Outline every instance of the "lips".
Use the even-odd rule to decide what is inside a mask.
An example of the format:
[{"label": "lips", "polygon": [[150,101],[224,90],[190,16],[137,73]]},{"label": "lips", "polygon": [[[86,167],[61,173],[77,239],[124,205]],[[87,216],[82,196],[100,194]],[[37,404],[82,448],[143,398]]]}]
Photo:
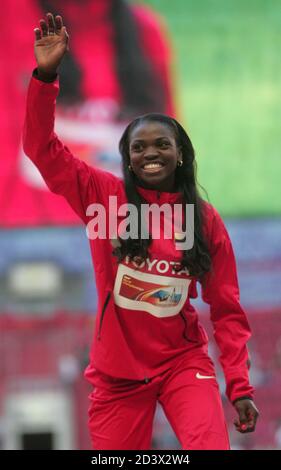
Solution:
[{"label": "lips", "polygon": [[152,173],[160,171],[164,166],[162,162],[148,162],[150,163],[146,163],[142,166],[142,170],[146,172]]}]

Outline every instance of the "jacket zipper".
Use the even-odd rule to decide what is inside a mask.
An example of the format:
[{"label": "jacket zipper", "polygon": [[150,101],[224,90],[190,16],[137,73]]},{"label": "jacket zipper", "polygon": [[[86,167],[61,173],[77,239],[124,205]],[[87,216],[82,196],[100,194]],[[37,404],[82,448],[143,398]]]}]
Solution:
[{"label": "jacket zipper", "polygon": [[183,331],[183,336],[186,340],[186,341],[194,343],[197,343],[197,341],[189,339],[187,335],[186,336],[187,325],[187,321],[183,313],[181,311],[180,314],[184,322],[185,326],[184,333]]},{"label": "jacket zipper", "polygon": [[97,339],[100,340],[101,334],[102,325],[105,313],[105,311],[107,307],[110,297],[111,293],[109,291],[105,300],[101,314],[101,317],[99,327],[98,335]]}]

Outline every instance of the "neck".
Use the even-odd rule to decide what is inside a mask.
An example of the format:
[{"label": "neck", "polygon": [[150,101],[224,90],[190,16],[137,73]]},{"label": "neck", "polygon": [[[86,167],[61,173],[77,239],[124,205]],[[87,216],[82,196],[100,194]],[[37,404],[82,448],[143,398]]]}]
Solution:
[{"label": "neck", "polygon": [[150,185],[136,178],[136,184],[141,187],[145,189],[158,191],[161,192],[169,192],[173,193],[181,191],[180,190],[179,185],[174,181],[164,182],[157,185]]}]

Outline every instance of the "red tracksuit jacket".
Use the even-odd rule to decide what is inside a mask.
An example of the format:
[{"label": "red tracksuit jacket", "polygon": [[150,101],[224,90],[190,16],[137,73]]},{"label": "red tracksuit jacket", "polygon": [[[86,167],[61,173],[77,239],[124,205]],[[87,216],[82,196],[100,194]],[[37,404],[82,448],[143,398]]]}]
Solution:
[{"label": "red tracksuit jacket", "polygon": [[[177,272],[173,267],[179,262],[182,252],[175,249],[174,241],[165,239],[161,231],[160,240],[152,240],[148,259],[138,268],[126,259],[120,264],[112,254],[112,245],[109,238],[90,240],[90,245],[95,273],[98,296],[98,307],[90,363],[86,371],[87,378],[91,381],[91,372],[95,368],[115,377],[143,380],[158,374],[169,368],[178,357],[197,347],[207,348],[208,337],[198,320],[197,313],[190,303],[190,298],[197,297],[196,278],[189,276],[187,269]],[[108,208],[109,196],[117,196],[117,207],[127,202],[122,180],[107,172],[91,167],[73,156],[69,150],[59,139],[54,131],[55,103],[59,90],[59,81],[45,83],[32,76],[28,90],[26,114],[23,132],[23,149],[38,168],[51,191],[65,197],[74,210],[87,225],[92,218],[86,215],[87,207],[92,203],[99,203]],[[213,262],[214,274],[207,276],[207,281],[202,290],[202,297],[210,306],[215,338],[221,352],[220,360],[226,378],[226,393],[231,402],[242,396],[252,397],[253,391],[248,378],[249,361],[246,343],[250,336],[250,328],[245,314],[239,302],[239,291],[234,254],[229,237],[223,222],[215,208],[205,202],[206,218],[205,228]],[[159,192],[136,187],[148,203],[155,202],[159,204],[181,202],[181,194],[175,193]]]}]

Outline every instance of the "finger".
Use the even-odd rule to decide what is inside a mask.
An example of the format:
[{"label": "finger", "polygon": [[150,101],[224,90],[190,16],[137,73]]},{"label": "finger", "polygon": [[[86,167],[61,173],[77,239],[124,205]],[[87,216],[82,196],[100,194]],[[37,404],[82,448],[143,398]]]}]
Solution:
[{"label": "finger", "polygon": [[248,413],[248,426],[251,430],[255,430],[256,425],[259,414],[258,413],[256,410],[250,410]]},{"label": "finger", "polygon": [[245,423],[241,423],[240,420],[236,419],[234,420],[234,424],[236,428],[236,430],[240,432],[240,433],[244,433],[247,432],[247,425]]},{"label": "finger", "polygon": [[248,421],[252,421],[256,422],[259,415],[259,413],[256,407],[252,406],[247,409],[246,413],[248,420]]},{"label": "finger", "polygon": [[248,422],[246,414],[244,411],[245,410],[240,410],[239,413],[239,417],[240,425],[242,429],[247,425],[247,420]]},{"label": "finger", "polygon": [[248,419],[247,426],[247,432],[250,432],[254,431],[255,427],[255,423],[254,418],[249,417]]},{"label": "finger", "polygon": [[68,43],[69,37],[69,36],[66,30],[66,28],[67,27],[63,26],[62,30],[64,33],[66,37]]},{"label": "finger", "polygon": [[34,29],[35,37],[36,40],[40,40],[41,38],[41,30],[38,28],[36,28]]},{"label": "finger", "polygon": [[55,25],[57,32],[60,32],[63,26],[63,21],[61,16],[59,15],[58,14],[55,18]]},{"label": "finger", "polygon": [[54,18],[52,13],[47,13],[47,18],[48,24],[49,34],[55,34],[55,23]]},{"label": "finger", "polygon": [[249,413],[248,414],[248,419],[247,428],[246,432],[254,432],[256,428],[256,422],[254,414],[251,412]]},{"label": "finger", "polygon": [[248,425],[254,426],[253,425],[255,424],[256,420],[254,414],[250,412],[248,415]]},{"label": "finger", "polygon": [[69,36],[66,30],[66,28],[64,25],[62,28],[62,32],[65,34],[67,47],[67,51],[69,51]]},{"label": "finger", "polygon": [[42,36],[44,37],[48,35],[48,28],[46,23],[44,19],[40,19],[40,21],[39,21],[42,32]]}]

